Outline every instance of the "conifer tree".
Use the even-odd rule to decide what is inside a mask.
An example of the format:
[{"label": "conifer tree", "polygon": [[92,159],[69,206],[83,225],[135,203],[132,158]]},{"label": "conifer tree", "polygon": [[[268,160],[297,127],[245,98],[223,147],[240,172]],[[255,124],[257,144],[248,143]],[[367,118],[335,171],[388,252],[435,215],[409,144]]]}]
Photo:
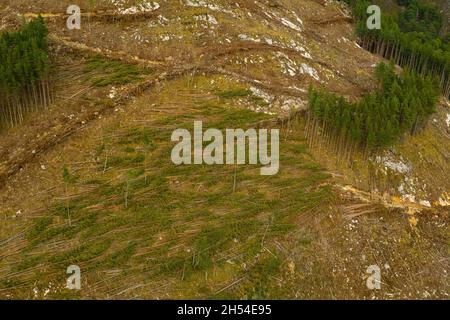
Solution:
[{"label": "conifer tree", "polygon": [[383,11],[382,20],[382,28],[378,30],[369,30],[366,25],[367,15],[366,11],[371,2],[366,0],[344,0],[350,6],[357,21],[356,32],[360,40],[361,45],[367,50],[380,55],[399,65],[416,71],[424,77],[431,76],[437,79],[445,97],[450,98],[450,35],[446,33],[443,22],[445,18],[438,8],[434,5],[416,0],[397,0],[398,5],[405,7],[397,14],[391,14]]},{"label": "conifer tree", "polygon": [[359,102],[349,103],[343,98],[322,89],[316,90],[311,88],[309,93],[310,105],[306,131],[309,143],[313,144],[318,131],[322,131],[327,139],[326,143],[336,142],[335,150],[348,152],[358,146],[366,152],[391,145],[402,135],[408,133],[415,133],[424,126],[430,115],[434,113],[438,100],[439,92],[437,84],[430,78],[423,78],[416,72],[405,70],[398,76],[395,72],[393,64],[380,63],[375,70],[376,79],[379,83],[379,90],[362,98]]},{"label": "conifer tree", "polygon": [[46,108],[50,100],[48,80],[49,67],[48,54],[48,46],[47,37],[48,31],[41,16],[23,25],[21,29],[13,33],[5,32],[0,37],[0,124],[14,126],[20,124],[23,120],[25,113],[30,110],[35,110],[41,107]]}]

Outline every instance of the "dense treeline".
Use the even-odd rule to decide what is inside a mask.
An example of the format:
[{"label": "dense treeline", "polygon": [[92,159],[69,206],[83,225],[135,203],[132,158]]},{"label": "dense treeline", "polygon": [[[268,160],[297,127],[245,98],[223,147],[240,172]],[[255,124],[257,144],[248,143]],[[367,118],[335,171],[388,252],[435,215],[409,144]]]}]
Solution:
[{"label": "dense treeline", "polygon": [[335,148],[335,153],[351,153],[356,150],[370,151],[390,145],[405,133],[415,133],[426,124],[429,117],[435,110],[438,101],[439,91],[437,84],[429,77],[423,78],[416,73],[405,70],[399,75],[395,74],[394,64],[380,63],[376,68],[375,75],[379,84],[378,90],[374,93],[365,96],[359,101],[355,103],[350,103],[340,96],[321,90],[310,89],[309,98],[310,106],[306,132],[311,145],[319,132],[323,139]]},{"label": "dense treeline", "polygon": [[445,18],[436,6],[420,2],[416,0],[397,0],[397,4],[404,7],[398,14],[382,13],[382,29],[369,30],[366,25],[367,17],[367,7],[372,4],[369,0],[344,0],[350,5],[357,20],[357,34],[360,39],[361,44],[365,49],[382,56],[401,66],[415,70],[422,75],[431,75],[437,78],[445,96],[450,98],[450,36],[442,33],[443,19]]},{"label": "dense treeline", "polygon": [[46,108],[50,100],[48,77],[49,68],[48,57],[48,46],[47,37],[48,31],[41,17],[32,21],[23,25],[21,29],[15,32],[6,32],[1,35],[0,40],[0,125],[7,125],[14,126],[20,124],[23,120],[24,114],[28,111],[40,108]]}]

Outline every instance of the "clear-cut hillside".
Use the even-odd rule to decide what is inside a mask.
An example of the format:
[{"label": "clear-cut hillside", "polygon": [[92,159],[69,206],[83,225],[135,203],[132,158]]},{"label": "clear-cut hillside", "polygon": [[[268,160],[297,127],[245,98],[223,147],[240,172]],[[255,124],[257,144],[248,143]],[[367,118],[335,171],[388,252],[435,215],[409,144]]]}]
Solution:
[{"label": "clear-cut hillside", "polygon": [[[301,118],[290,119],[294,111],[307,109],[307,88],[321,86],[354,100],[376,87],[371,73],[380,59],[357,46],[350,16],[339,2],[317,0],[235,1],[215,0],[129,1],[125,0],[77,1],[82,10],[81,30],[66,30],[66,10],[73,0],[14,0],[10,4],[0,3],[0,30],[13,30],[23,20],[42,14],[50,30],[55,100],[49,111],[29,115],[23,126],[0,131],[0,217],[5,218],[0,225],[0,298],[291,298],[448,298],[448,279],[449,131],[448,101],[444,101],[422,134],[406,138],[390,150],[368,159],[356,159],[351,167],[339,165],[336,156],[320,146],[309,148],[304,136]],[[203,120],[209,127],[279,127],[282,133],[280,174],[270,179],[260,176],[253,166],[173,166],[169,159],[172,129],[191,126],[194,119]],[[365,285],[367,267],[376,264],[382,269],[383,291],[369,291]],[[82,267],[82,291],[65,289],[66,269],[72,263]]]}]

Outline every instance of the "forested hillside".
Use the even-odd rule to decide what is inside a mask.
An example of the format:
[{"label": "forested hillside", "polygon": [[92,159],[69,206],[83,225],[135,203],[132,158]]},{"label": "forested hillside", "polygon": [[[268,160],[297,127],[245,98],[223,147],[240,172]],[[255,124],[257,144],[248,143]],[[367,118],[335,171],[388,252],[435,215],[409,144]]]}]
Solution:
[{"label": "forested hillside", "polygon": [[324,134],[329,136],[329,141],[336,139],[337,153],[345,153],[356,148],[361,148],[366,151],[373,150],[392,145],[404,133],[415,133],[421,128],[425,126],[430,115],[436,111],[439,93],[436,85],[430,78],[422,79],[416,72],[404,71],[397,77],[393,64],[380,63],[375,70],[375,75],[379,85],[377,92],[366,95],[359,102],[349,103],[343,98],[322,90],[311,89],[309,101],[312,120],[308,126],[309,136],[313,135],[317,130],[317,126],[323,126]]},{"label": "forested hillside", "polygon": [[47,29],[42,18],[40,17],[22,26],[21,29],[15,32],[3,32],[0,38],[0,125],[8,125],[13,126],[22,123],[25,113],[31,110],[35,111],[40,108],[46,108],[50,101],[50,96],[48,78],[49,67],[48,56]]},{"label": "forested hillside", "polygon": [[396,0],[401,9],[397,12],[382,11],[382,29],[369,30],[366,25],[367,15],[366,9],[372,2],[367,0],[345,0],[351,7],[354,15],[358,21],[356,29],[362,45],[365,49],[384,57],[403,67],[413,69],[423,75],[431,75],[438,80],[445,96],[450,98],[450,36],[447,32],[444,22],[448,19],[447,13],[435,5],[416,0]]}]

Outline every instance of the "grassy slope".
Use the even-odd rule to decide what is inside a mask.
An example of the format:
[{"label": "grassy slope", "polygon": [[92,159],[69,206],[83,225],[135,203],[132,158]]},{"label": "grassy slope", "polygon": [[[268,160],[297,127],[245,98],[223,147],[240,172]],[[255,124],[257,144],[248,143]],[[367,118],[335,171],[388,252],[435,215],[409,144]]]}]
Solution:
[{"label": "grassy slope", "polygon": [[[83,143],[81,150],[66,150],[58,159],[58,164],[52,168],[57,179],[51,182],[57,189],[37,216],[18,223],[24,231],[24,239],[2,247],[2,287],[15,297],[32,297],[32,288],[38,288],[40,297],[50,283],[61,283],[65,277],[65,268],[71,264],[79,264],[83,271],[83,290],[79,294],[84,297],[130,297],[137,295],[150,298],[211,297],[234,278],[250,275],[246,288],[235,297],[261,297],[266,293],[259,286],[266,286],[268,273],[277,272],[281,259],[271,253],[274,239],[293,229],[292,220],[300,211],[304,213],[324,204],[331,195],[329,188],[319,186],[327,177],[306,152],[304,141],[294,134],[289,135],[281,147],[282,163],[281,173],[273,177],[260,176],[258,168],[253,166],[232,167],[228,166],[173,166],[170,160],[170,136],[173,129],[180,127],[191,128],[194,119],[201,119],[209,126],[217,128],[251,127],[258,121],[268,117],[248,111],[230,108],[230,104],[239,104],[240,99],[252,99],[241,95],[242,88],[223,89],[229,84],[219,77],[217,87],[211,88],[210,79],[201,77],[167,83],[157,96],[145,95],[135,103],[127,117],[103,124],[94,130],[99,133]],[[55,287],[45,297],[69,297],[75,293]],[[148,289],[164,281],[168,283],[167,294],[157,293]],[[71,165],[76,158],[85,159],[90,154],[96,161],[87,165]],[[21,254],[6,258],[11,249],[19,244]],[[48,194],[39,196],[29,203],[35,207],[39,197],[47,198]],[[65,182],[62,175],[65,164],[67,168]],[[103,276],[113,279],[102,283]],[[159,102],[156,107],[149,107],[152,102]],[[21,211],[33,211],[34,207],[26,208]],[[139,281],[142,287],[132,288]]]},{"label": "grassy slope", "polygon": [[[1,213],[6,219],[0,230],[2,235],[0,296],[11,298],[337,298],[379,298],[444,297],[448,284],[445,278],[446,230],[447,216],[420,216],[417,228],[411,225],[412,217],[374,205],[364,205],[368,213],[349,220],[345,213],[356,204],[352,196],[337,193],[329,188],[330,178],[311,156],[303,138],[301,123],[293,122],[282,130],[280,175],[262,178],[256,166],[240,166],[236,169],[232,166],[173,166],[170,161],[170,136],[172,129],[180,127],[192,128],[194,119],[202,119],[208,127],[252,127],[269,116],[244,110],[249,101],[254,99],[243,85],[222,76],[187,76],[160,85],[109,117],[98,120],[81,133],[47,153],[37,164],[28,166],[25,174],[19,174],[10,181],[6,196],[8,207],[3,207]],[[366,267],[373,264],[382,265],[384,290],[376,293],[365,288]],[[66,269],[71,264],[80,265],[82,272],[82,291],[65,290]]]}]

